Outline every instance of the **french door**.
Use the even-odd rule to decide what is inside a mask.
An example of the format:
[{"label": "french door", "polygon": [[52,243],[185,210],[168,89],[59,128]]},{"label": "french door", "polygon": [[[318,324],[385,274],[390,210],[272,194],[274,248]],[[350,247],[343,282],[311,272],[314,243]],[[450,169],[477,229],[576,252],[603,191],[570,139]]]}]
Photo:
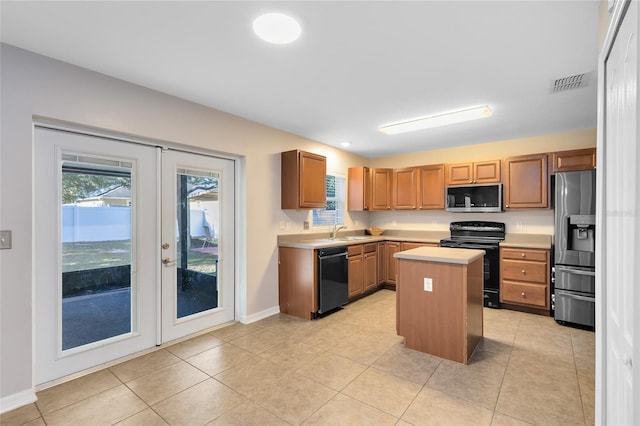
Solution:
[{"label": "french door", "polygon": [[231,320],[234,316],[234,162],[229,160],[58,130],[35,127],[34,188],[34,287],[35,383],[39,385],[114,360]]},{"label": "french door", "polygon": [[[166,342],[234,319],[234,293],[233,289],[234,275],[234,166],[233,161],[176,151],[163,151],[162,158],[162,308],[162,342]],[[230,285],[218,285],[226,282]]]}]

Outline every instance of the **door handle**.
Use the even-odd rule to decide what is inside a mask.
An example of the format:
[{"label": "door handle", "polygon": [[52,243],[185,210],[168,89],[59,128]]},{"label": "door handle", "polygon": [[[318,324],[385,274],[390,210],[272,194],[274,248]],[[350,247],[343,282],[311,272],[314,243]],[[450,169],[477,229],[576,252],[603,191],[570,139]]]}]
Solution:
[{"label": "door handle", "polygon": [[563,272],[576,275],[593,276],[595,277],[595,272],[593,271],[584,271],[586,270],[568,268],[560,266],[556,266],[556,272]]},{"label": "door handle", "polygon": [[566,292],[561,290],[556,290],[556,295],[568,298],[591,303],[595,303],[595,297],[591,297],[583,296]]},{"label": "door handle", "polygon": [[176,260],[170,260],[170,258],[168,257],[164,257],[163,259],[162,257],[162,262],[164,265],[168,265],[175,264]]}]

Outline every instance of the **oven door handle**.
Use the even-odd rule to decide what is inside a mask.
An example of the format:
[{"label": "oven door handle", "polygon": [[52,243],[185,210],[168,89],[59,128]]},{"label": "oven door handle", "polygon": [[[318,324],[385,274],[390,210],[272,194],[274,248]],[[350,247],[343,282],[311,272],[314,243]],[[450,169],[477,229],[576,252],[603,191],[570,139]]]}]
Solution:
[{"label": "oven door handle", "polygon": [[348,253],[346,252],[342,252],[344,253],[340,253],[328,255],[318,255],[318,258],[322,260],[327,259],[338,257],[343,257],[348,258]]},{"label": "oven door handle", "polygon": [[590,271],[578,269],[568,268],[570,267],[558,266],[556,264],[555,268],[556,272],[565,272],[571,274],[587,276],[595,276],[595,271]]},{"label": "oven door handle", "polygon": [[475,249],[484,250],[493,249],[494,247],[481,246],[471,245],[458,245],[452,246],[447,245],[441,247],[452,248],[456,248],[471,249]]}]

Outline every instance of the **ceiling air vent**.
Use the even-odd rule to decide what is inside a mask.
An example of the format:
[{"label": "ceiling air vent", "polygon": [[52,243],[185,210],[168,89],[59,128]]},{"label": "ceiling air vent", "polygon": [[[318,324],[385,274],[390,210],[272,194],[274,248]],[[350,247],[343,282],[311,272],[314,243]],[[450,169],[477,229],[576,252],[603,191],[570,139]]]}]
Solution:
[{"label": "ceiling air vent", "polygon": [[551,93],[556,93],[586,87],[588,84],[590,72],[579,74],[564,77],[556,79],[551,82]]}]

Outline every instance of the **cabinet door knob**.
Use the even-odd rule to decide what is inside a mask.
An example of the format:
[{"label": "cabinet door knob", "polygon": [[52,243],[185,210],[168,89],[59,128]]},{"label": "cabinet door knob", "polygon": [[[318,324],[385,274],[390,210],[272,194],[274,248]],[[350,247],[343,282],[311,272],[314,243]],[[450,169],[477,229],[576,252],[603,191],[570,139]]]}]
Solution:
[{"label": "cabinet door knob", "polygon": [[525,253],[522,253],[521,256],[523,258],[527,257],[526,256]]},{"label": "cabinet door knob", "polygon": [[523,269],[521,272],[523,273],[521,274],[526,274],[526,270]]},{"label": "cabinet door knob", "polygon": [[526,296],[525,292],[522,292],[522,297],[525,298],[526,298]]},{"label": "cabinet door knob", "polygon": [[509,207],[508,203],[507,205],[505,205],[506,208],[510,208]]}]

